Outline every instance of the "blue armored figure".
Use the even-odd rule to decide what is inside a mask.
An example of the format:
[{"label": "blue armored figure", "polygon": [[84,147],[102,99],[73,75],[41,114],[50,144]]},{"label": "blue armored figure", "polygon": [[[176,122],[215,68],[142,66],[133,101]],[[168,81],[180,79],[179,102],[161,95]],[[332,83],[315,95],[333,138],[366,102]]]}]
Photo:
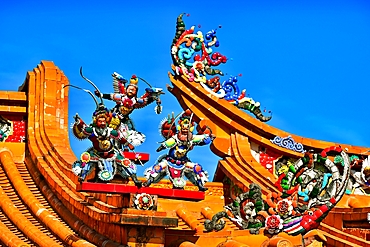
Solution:
[{"label": "blue armored figure", "polygon": [[206,191],[205,183],[208,181],[208,173],[204,171],[201,165],[190,160],[187,154],[196,146],[203,146],[211,143],[214,137],[212,134],[210,129],[206,126],[196,134],[193,134],[195,123],[192,118],[194,116],[190,110],[186,110],[179,118],[178,125],[175,125],[176,118],[172,115],[172,119],[170,116],[162,121],[160,125],[160,130],[162,135],[165,139],[155,151],[159,152],[165,149],[169,149],[168,153],[160,156],[152,168],[145,171],[145,175],[147,179],[143,186],[148,186],[153,183],[157,183],[167,175],[172,183],[174,189],[183,189],[186,184],[185,177],[191,182],[198,187],[200,191]]}]

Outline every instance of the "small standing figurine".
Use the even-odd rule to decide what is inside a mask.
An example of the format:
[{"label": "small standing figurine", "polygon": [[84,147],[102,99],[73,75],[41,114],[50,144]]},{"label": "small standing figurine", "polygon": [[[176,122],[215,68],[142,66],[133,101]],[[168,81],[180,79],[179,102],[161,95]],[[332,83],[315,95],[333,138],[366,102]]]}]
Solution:
[{"label": "small standing figurine", "polygon": [[368,158],[361,158],[363,159],[358,158],[358,157],[352,160],[351,165],[351,176],[347,186],[347,193],[350,194],[365,195],[369,195],[370,185],[370,156],[366,157]]},{"label": "small standing figurine", "polygon": [[[141,181],[138,180],[136,174],[136,168],[135,164],[125,157],[122,151],[116,148],[113,141],[117,142],[133,150],[134,146],[129,143],[118,131],[108,127],[112,119],[112,115],[105,106],[101,97],[100,99],[101,103],[99,104],[93,94],[88,90],[71,85],[67,85],[83,90],[92,96],[96,104],[96,110],[93,114],[93,124],[88,125],[76,114],[73,126],[73,134],[80,140],[88,138],[92,143],[92,147],[82,154],[80,160],[76,161],[72,166],[72,171],[79,177],[79,181],[84,181],[89,173],[97,166],[98,166],[100,170],[98,174],[98,178],[103,181],[111,181],[116,173],[120,174],[124,179],[131,177],[136,186],[141,186]],[[81,71],[83,78],[92,84],[96,89],[97,87],[93,83],[83,76]]]},{"label": "small standing figurine", "polygon": [[12,130],[13,131],[11,122],[4,118],[5,117],[0,116],[0,142],[5,142],[5,140],[12,134]]},{"label": "small standing figurine", "polygon": [[175,117],[173,116],[163,120],[160,125],[160,130],[162,135],[166,140],[160,145],[156,151],[158,152],[165,149],[169,149],[168,153],[159,157],[156,163],[152,168],[145,171],[145,175],[148,180],[142,185],[148,186],[152,183],[157,183],[168,174],[170,180],[173,184],[173,189],[183,189],[186,184],[184,176],[195,185],[199,188],[199,191],[205,191],[208,189],[204,186],[208,179],[208,175],[206,171],[204,171],[201,165],[190,160],[187,155],[189,151],[193,149],[194,146],[200,146],[210,144],[214,137],[208,127],[205,127],[194,136],[193,133],[195,123],[191,120],[193,115],[190,110],[186,110],[180,117],[177,128],[175,125]]},{"label": "small standing figurine", "polygon": [[[129,118],[134,109],[142,108],[156,101],[155,113],[159,114],[162,108],[161,104],[160,95],[163,94],[163,90],[159,88],[154,88],[143,79],[139,78],[147,83],[151,87],[145,89],[146,93],[140,97],[137,97],[138,91],[138,85],[139,77],[133,75],[129,81],[129,83],[126,87],[127,80],[117,73],[115,71],[112,75],[113,79],[113,83],[114,93],[108,94],[103,94],[96,90],[95,94],[100,97],[116,102],[115,107],[111,110],[113,114],[113,118],[110,126],[118,131],[127,138],[129,142],[135,146],[142,144],[145,139],[145,135],[135,129],[133,121]],[[124,149],[127,147],[117,146],[120,149]]]}]

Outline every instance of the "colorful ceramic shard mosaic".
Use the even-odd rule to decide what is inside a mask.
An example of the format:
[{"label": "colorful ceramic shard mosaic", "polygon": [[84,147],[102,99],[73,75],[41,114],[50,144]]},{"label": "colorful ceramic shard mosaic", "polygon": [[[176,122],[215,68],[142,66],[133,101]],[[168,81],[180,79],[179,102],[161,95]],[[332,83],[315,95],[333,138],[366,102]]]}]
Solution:
[{"label": "colorful ceramic shard mosaic", "polygon": [[[257,184],[251,184],[248,191],[238,195],[234,201],[225,207],[225,210],[216,214],[211,220],[206,220],[204,224],[207,231],[222,230],[226,222],[221,219],[227,218],[236,223],[242,229],[249,229],[251,233],[257,234],[260,228],[265,227],[266,232],[273,235],[283,232],[293,235],[303,234],[313,229],[317,228],[320,223],[341,198],[345,192],[350,174],[350,161],[348,155],[339,147],[331,147],[324,150],[320,153],[307,152],[304,157],[293,163],[285,161],[286,169],[279,169],[279,177],[275,185],[279,192],[270,192],[267,196],[265,202],[262,198],[261,189]],[[343,160],[344,166],[341,173],[338,168],[327,156],[327,152],[335,152],[339,153]]]},{"label": "colorful ceramic shard mosaic", "polygon": [[304,153],[305,151],[303,145],[300,143],[295,142],[293,138],[289,135],[289,136],[284,138],[277,136],[273,137],[275,138],[269,141],[281,147],[285,148],[298,152]]},{"label": "colorful ceramic shard mosaic", "polygon": [[255,115],[261,121],[265,122],[270,120],[271,116],[264,116],[260,108],[260,102],[255,101],[246,95],[246,90],[240,90],[238,83],[238,76],[231,76],[222,82],[221,77],[225,74],[219,69],[214,68],[228,61],[227,57],[216,51],[214,51],[220,44],[216,34],[218,29],[211,30],[204,34],[202,31],[195,31],[195,25],[186,30],[182,14],[177,18],[176,33],[171,48],[171,54],[174,66],[175,75],[182,75],[186,77],[189,82],[196,82],[201,84],[203,88],[216,97],[224,99],[237,107],[248,111]]},{"label": "colorful ceramic shard mosaic", "polygon": [[154,203],[153,197],[150,195],[146,193],[140,193],[135,196],[134,203],[134,207],[141,210],[149,210],[153,209]]}]

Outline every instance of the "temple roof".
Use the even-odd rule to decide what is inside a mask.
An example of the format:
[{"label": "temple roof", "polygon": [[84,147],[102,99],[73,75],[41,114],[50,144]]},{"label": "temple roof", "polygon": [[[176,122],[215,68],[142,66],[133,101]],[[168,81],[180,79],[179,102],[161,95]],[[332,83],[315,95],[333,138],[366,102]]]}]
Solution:
[{"label": "temple roof", "polygon": [[[224,177],[228,177],[235,186],[242,190],[246,190],[251,183],[258,183],[261,187],[264,199],[270,191],[277,191],[275,184],[277,178],[257,161],[253,154],[255,145],[262,144],[276,152],[281,152],[294,157],[302,157],[302,153],[297,152],[274,145],[270,140],[275,136],[290,136],[307,147],[317,150],[337,144],[301,137],[279,130],[257,120],[247,114],[240,112],[238,118],[228,104],[208,95],[198,84],[190,83],[183,78],[170,77],[173,86],[172,93],[177,97],[183,108],[189,108],[204,122],[211,126],[217,136],[212,146],[212,150],[223,158],[218,164],[214,181],[206,184],[208,189],[203,200],[190,200],[174,198],[158,198],[157,211],[153,212],[127,208],[127,200],[119,194],[83,192],[77,190],[79,182],[71,170],[71,164],[77,159],[69,146],[68,131],[68,90],[62,86],[68,84],[68,79],[53,62],[43,61],[34,70],[27,73],[26,79],[19,92],[0,91],[0,115],[12,121],[17,127],[13,133],[12,141],[0,142],[0,207],[1,229],[0,244],[6,246],[77,246],[123,246],[141,241],[140,234],[151,235],[149,246],[195,246],[276,246],[279,241],[287,241],[295,246],[301,243],[300,236],[293,237],[281,232],[276,239],[270,239],[262,233],[256,235],[250,234],[249,230],[242,230],[233,222],[225,218],[226,228],[217,232],[207,232],[204,228],[204,221],[223,209],[228,199],[226,191],[229,187],[225,183]],[[328,240],[330,246],[366,246],[370,245],[367,215],[370,211],[370,200],[368,196],[345,195],[320,226],[320,231]],[[341,144],[349,153],[356,154],[363,152],[369,148]],[[152,186],[156,188],[170,188],[171,184],[168,180]],[[188,183],[185,190],[198,190],[194,186]],[[218,123],[209,121],[213,116],[217,116]]]}]

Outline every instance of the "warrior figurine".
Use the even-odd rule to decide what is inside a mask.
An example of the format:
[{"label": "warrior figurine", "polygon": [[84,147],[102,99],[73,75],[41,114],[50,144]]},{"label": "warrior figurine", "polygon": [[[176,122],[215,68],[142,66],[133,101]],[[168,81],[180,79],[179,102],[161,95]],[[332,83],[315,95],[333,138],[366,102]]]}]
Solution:
[{"label": "warrior figurine", "polygon": [[99,179],[106,181],[112,180],[115,173],[119,173],[124,178],[131,177],[137,186],[141,186],[141,182],[137,179],[136,172],[136,166],[129,160],[124,158],[123,153],[119,150],[115,149],[112,140],[115,140],[124,145],[127,145],[131,150],[135,148],[129,142],[128,144],[126,139],[120,136],[119,132],[107,126],[111,117],[107,109],[102,105],[94,112],[93,119],[93,123],[90,125],[86,125],[82,119],[76,114],[75,118],[75,122],[73,126],[73,134],[79,139],[84,139],[88,138],[92,143],[92,147],[82,154],[80,160],[74,163],[73,168],[74,173],[79,176],[80,181],[84,181],[86,177],[97,164],[101,171],[98,174]]},{"label": "warrior figurine", "polygon": [[186,184],[184,176],[202,191],[206,191],[208,189],[204,186],[208,179],[208,173],[204,171],[201,165],[190,160],[187,155],[189,151],[193,149],[194,146],[200,146],[210,144],[214,137],[208,127],[205,127],[195,135],[193,135],[194,126],[195,124],[192,119],[193,115],[190,110],[186,110],[179,118],[177,129],[175,125],[175,117],[173,116],[163,120],[160,125],[161,134],[166,140],[160,145],[156,151],[158,152],[167,148],[169,150],[168,154],[160,156],[155,164],[152,168],[145,171],[145,175],[147,179],[143,186],[148,186],[152,183],[157,183],[167,175],[172,183],[174,189],[183,189]]},{"label": "warrior figurine", "polygon": [[5,117],[0,116],[0,142],[5,142],[6,139],[12,134],[13,130],[11,122],[4,118]]},{"label": "warrior figurine", "polygon": [[347,194],[365,195],[369,195],[370,187],[370,156],[366,157],[368,158],[363,158],[361,159],[357,157],[352,160],[351,165],[351,174],[347,187]]},{"label": "warrior figurine", "polygon": [[[124,157],[122,150],[116,148],[113,142],[116,142],[127,147],[132,150],[135,149],[133,145],[129,143],[127,139],[121,135],[121,133],[109,126],[112,119],[112,114],[105,106],[101,97],[100,98],[100,105],[94,95],[88,90],[71,85],[66,85],[88,92],[93,98],[96,104],[96,109],[93,115],[93,124],[88,125],[76,114],[73,126],[73,134],[80,140],[88,138],[92,143],[92,147],[81,155],[81,159],[75,162],[72,167],[72,171],[79,177],[79,181],[84,181],[89,173],[97,166],[98,166],[100,170],[98,174],[98,178],[103,181],[111,181],[116,173],[120,174],[125,180],[130,176],[137,186],[141,186],[141,182],[137,179],[136,172],[136,165],[128,159]],[[83,76],[80,70],[81,76],[98,90],[94,83]]]},{"label": "warrior figurine", "polygon": [[[137,146],[143,143],[145,139],[145,135],[140,132],[136,131],[133,121],[130,119],[129,115],[136,109],[142,108],[156,101],[157,105],[155,108],[156,113],[159,114],[162,108],[159,96],[163,94],[163,90],[159,88],[154,88],[149,84],[150,88],[145,89],[146,93],[140,97],[137,97],[138,91],[138,83],[139,77],[133,75],[129,81],[129,83],[126,87],[128,81],[116,72],[112,73],[114,93],[108,94],[103,94],[96,90],[95,94],[100,97],[116,102],[115,107],[111,111],[113,114],[113,118],[110,127],[120,132],[122,136],[125,136],[132,145]],[[127,148],[118,145],[117,148],[122,149]],[[140,78],[142,80],[147,83],[144,79]]]}]

